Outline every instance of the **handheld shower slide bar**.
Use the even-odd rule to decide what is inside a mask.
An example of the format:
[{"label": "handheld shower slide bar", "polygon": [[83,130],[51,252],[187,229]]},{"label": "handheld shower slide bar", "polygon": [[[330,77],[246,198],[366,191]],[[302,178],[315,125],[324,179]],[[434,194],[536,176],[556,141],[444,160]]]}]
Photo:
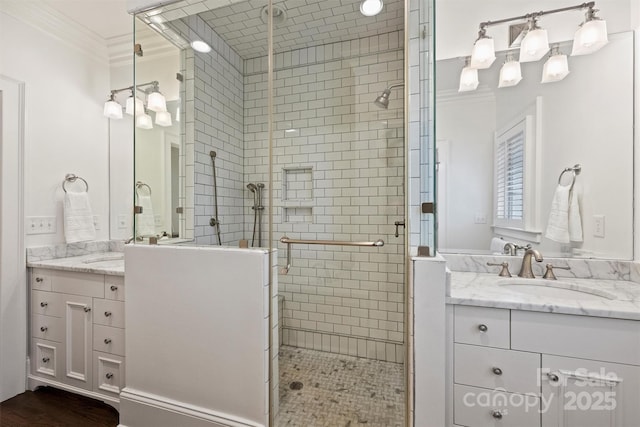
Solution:
[{"label": "handheld shower slide bar", "polygon": [[284,275],[288,274],[291,266],[291,244],[311,244],[326,245],[349,246],[374,247],[380,247],[384,246],[384,242],[381,238],[373,242],[358,242],[346,241],[324,240],[305,240],[291,239],[284,235],[280,240],[280,242],[287,244],[287,263],[286,267],[282,268],[280,272]]}]

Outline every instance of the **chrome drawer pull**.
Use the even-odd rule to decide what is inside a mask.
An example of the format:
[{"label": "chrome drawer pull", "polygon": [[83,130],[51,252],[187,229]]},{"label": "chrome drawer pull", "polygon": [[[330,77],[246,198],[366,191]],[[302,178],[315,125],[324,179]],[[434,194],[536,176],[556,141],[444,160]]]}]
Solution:
[{"label": "chrome drawer pull", "polygon": [[503,418],[503,415],[501,411],[497,410],[493,410],[492,413],[492,417],[499,420]]},{"label": "chrome drawer pull", "polygon": [[43,308],[48,306],[48,303],[46,302],[41,302],[40,304],[41,308],[42,306]]},{"label": "chrome drawer pull", "polygon": [[109,344],[113,341],[109,338],[105,338],[104,341],[105,344]]},{"label": "chrome drawer pull", "polygon": [[40,328],[41,332],[46,332],[48,329],[48,327],[46,326],[41,326]]},{"label": "chrome drawer pull", "polygon": [[110,286],[110,290],[115,292],[116,291],[118,290],[118,286],[112,285]]},{"label": "chrome drawer pull", "polygon": [[85,314],[86,313],[87,313],[91,311],[91,308],[89,307],[84,307]]},{"label": "chrome drawer pull", "polygon": [[109,317],[113,314],[111,312],[107,311],[104,312],[105,317]]},{"label": "chrome drawer pull", "polygon": [[482,332],[487,332],[488,328],[485,324],[480,324],[478,327],[478,329]]},{"label": "chrome drawer pull", "polygon": [[109,372],[110,373],[108,373],[104,376],[108,379],[111,379],[114,375],[114,374]]},{"label": "chrome drawer pull", "polygon": [[499,376],[503,373],[501,369],[497,367],[493,367],[495,368],[492,368],[492,370],[494,374]]},{"label": "chrome drawer pull", "polygon": [[42,360],[43,363],[48,363],[50,360],[50,358],[48,357],[43,357]]},{"label": "chrome drawer pull", "polygon": [[36,277],[35,281],[38,283],[43,282],[44,279],[40,277]]}]

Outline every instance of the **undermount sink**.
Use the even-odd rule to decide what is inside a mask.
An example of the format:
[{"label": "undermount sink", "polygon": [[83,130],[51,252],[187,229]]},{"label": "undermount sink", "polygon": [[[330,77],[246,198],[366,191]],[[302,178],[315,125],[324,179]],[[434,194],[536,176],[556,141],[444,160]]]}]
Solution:
[{"label": "undermount sink", "polygon": [[88,259],[81,261],[85,264],[88,264],[109,261],[118,261],[124,259],[124,253],[120,252],[114,252],[112,253],[102,253]]},{"label": "undermount sink", "polygon": [[499,279],[498,285],[507,289],[512,292],[528,295],[532,295],[540,297],[545,297],[578,300],[599,300],[606,299],[613,300],[618,299],[616,295],[607,291],[593,288],[574,283],[541,279],[508,278],[510,279]]}]

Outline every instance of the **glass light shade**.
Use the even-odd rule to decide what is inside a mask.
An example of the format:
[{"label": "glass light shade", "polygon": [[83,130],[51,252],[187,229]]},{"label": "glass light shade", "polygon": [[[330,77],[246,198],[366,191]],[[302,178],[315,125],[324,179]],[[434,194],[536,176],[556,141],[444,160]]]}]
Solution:
[{"label": "glass light shade", "polygon": [[166,111],[164,112],[156,112],[155,119],[155,123],[160,126],[167,127],[172,125],[171,113],[170,113]]},{"label": "glass light shade", "polygon": [[493,39],[488,37],[482,37],[476,41],[473,47],[470,63],[470,67],[477,69],[485,69],[490,67],[496,58],[495,56],[494,43]]},{"label": "glass light shade", "polygon": [[462,70],[460,77],[459,92],[473,91],[477,88],[479,84],[478,75],[478,70],[469,66],[465,66]]},{"label": "glass light shade", "polygon": [[176,108],[175,119],[176,122],[180,122],[180,108],[179,106]]},{"label": "glass light shade", "polygon": [[576,56],[588,54],[595,52],[608,43],[608,37],[606,23],[604,20],[595,19],[584,23],[575,33],[571,55]]},{"label": "glass light shade", "polygon": [[[125,112],[130,115],[134,115],[134,98],[135,97],[131,96],[126,100]],[[144,114],[144,106],[143,101],[136,97],[135,100],[135,115],[139,115]]]},{"label": "glass light shade", "polygon": [[383,7],[383,0],[363,0],[360,5],[360,9],[361,13],[365,16],[374,16],[378,14],[382,11]]},{"label": "glass light shade", "polygon": [[110,119],[122,119],[123,116],[122,111],[122,106],[118,103],[114,101],[110,100],[105,103],[103,112],[104,116]]},{"label": "glass light shade", "polygon": [[145,113],[136,117],[136,127],[143,129],[152,129],[153,127],[152,119],[150,115]]},{"label": "glass light shade", "polygon": [[551,56],[545,63],[543,67],[543,73],[541,83],[557,82],[565,78],[569,73],[568,65],[567,56],[562,54],[557,54]]},{"label": "glass light shade", "polygon": [[147,108],[152,111],[157,112],[161,112],[166,111],[166,101],[164,96],[159,92],[153,92],[148,95],[147,102]]},{"label": "glass light shade", "polygon": [[500,88],[514,86],[518,84],[522,79],[521,67],[519,62],[511,60],[504,63],[500,71],[499,85],[497,86]]},{"label": "glass light shade", "polygon": [[540,60],[549,51],[550,47],[549,47],[547,31],[539,28],[528,32],[521,42],[519,62],[531,62]]}]

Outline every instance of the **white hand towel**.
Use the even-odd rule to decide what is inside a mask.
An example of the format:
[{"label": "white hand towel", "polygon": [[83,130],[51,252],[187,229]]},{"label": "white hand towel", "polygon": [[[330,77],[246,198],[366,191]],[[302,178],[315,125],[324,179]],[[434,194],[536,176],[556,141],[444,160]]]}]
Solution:
[{"label": "white hand towel", "polygon": [[558,185],[555,191],[550,210],[546,232],[545,236],[550,239],[560,243],[570,243],[569,230],[569,200],[570,186],[566,186]]},{"label": "white hand towel", "polygon": [[95,240],[96,236],[92,212],[89,199],[87,192],[73,192],[67,191],[64,197],[64,230],[66,242],[70,243]]},{"label": "white hand towel", "polygon": [[507,242],[504,240],[500,238],[494,237],[491,241],[490,246],[490,250],[492,254],[504,254],[504,247]]},{"label": "white hand towel", "polygon": [[571,199],[569,204],[568,219],[569,237],[570,241],[575,242],[583,242],[583,236],[581,220],[581,215],[580,211],[578,198],[579,194],[579,190],[577,186],[575,186],[570,196]]},{"label": "white hand towel", "polygon": [[142,208],[142,213],[137,215],[136,228],[136,235],[143,237],[154,236],[156,235],[155,226],[155,217],[154,215],[151,197],[148,195],[140,195],[138,198],[138,202]]}]

